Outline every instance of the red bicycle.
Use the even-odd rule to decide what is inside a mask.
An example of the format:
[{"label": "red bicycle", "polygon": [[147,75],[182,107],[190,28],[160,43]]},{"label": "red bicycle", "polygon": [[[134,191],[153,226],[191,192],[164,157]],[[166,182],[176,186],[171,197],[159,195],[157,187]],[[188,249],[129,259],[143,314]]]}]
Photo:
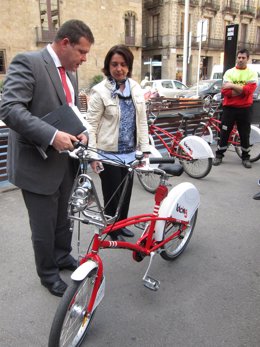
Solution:
[{"label": "red bicycle", "polygon": [[[162,144],[168,156],[173,157],[178,159],[184,170],[190,177],[198,179],[207,176],[211,170],[212,166],[212,159],[214,155],[209,145],[205,140],[198,136],[186,136],[186,121],[194,116],[193,114],[187,114],[179,113],[181,120],[178,129],[174,134],[156,125],[155,121],[157,120],[158,115],[149,109],[149,104],[147,110],[148,116],[149,132],[149,136],[151,147],[151,157],[157,157],[162,156],[155,146],[155,140]],[[154,193],[159,184],[158,176],[150,172],[145,173],[138,173],[138,178],[144,189],[152,193]]]},{"label": "red bicycle", "polygon": [[[204,109],[207,113],[208,117],[205,122],[201,122],[196,128],[194,132],[194,135],[202,137],[204,140],[210,144],[219,139],[219,136],[221,124],[220,116],[221,112],[221,102],[214,102],[210,96],[204,100]],[[250,140],[250,161],[254,162],[260,159],[260,130],[256,125],[251,125]],[[240,158],[242,158],[242,153],[240,145],[240,137],[236,126],[234,126],[230,134],[228,142],[228,146],[234,147],[235,151]]]},{"label": "red bicycle", "polygon": [[[123,190],[115,217],[105,215],[92,179],[86,172],[89,158],[85,149],[82,144],[77,154],[80,160],[83,172],[76,178],[69,203],[69,218],[80,226],[91,225],[95,227],[94,236],[86,253],[80,256],[80,265],[71,276],[72,281],[60,302],[53,321],[49,337],[49,347],[58,347],[79,346],[86,335],[87,330],[97,308],[105,294],[105,277],[103,263],[99,253],[100,249],[126,249],[131,251],[134,261],[141,262],[146,256],[150,257],[149,265],[143,277],[143,283],[148,289],[158,290],[160,282],[148,275],[154,257],[158,254],[166,260],[172,261],[182,254],[190,240],[195,226],[200,198],[197,188],[190,183],[182,183],[176,186],[168,193],[167,183],[168,175],[180,176],[184,170],[180,164],[171,165],[161,164],[161,167],[154,169],[147,165],[143,159],[143,155],[137,155],[135,161],[128,165],[118,160],[112,161],[105,158],[100,160],[108,164],[124,166],[128,168]],[[152,171],[161,177],[161,182],[155,194],[155,203],[152,213],[147,213],[130,217],[124,220],[116,221],[118,214],[123,203],[126,187],[131,176],[137,171]],[[105,240],[108,234],[120,228],[134,226],[141,228],[141,235],[136,242],[116,241]],[[150,161],[170,161],[173,159],[157,159]]]}]

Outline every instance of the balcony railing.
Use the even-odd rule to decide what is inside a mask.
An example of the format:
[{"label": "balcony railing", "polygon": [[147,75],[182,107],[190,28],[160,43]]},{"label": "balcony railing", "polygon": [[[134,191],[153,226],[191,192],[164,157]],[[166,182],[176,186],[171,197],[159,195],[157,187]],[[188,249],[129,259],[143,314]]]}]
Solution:
[{"label": "balcony railing", "polygon": [[[189,6],[190,5],[192,7],[197,7],[199,4],[199,0],[190,0]],[[181,5],[185,6],[185,0],[178,0],[178,4]]]},{"label": "balcony railing", "polygon": [[164,5],[163,4],[163,0],[146,0],[144,3],[144,8],[147,9],[151,9],[156,7]]},{"label": "balcony railing", "polygon": [[[202,49],[213,50],[224,50],[224,40],[219,39],[207,38],[207,40],[206,41],[202,41],[202,46],[201,44]],[[184,39],[184,35],[177,35],[176,46],[176,47],[181,48],[183,48]],[[199,44],[197,41],[197,37],[193,36],[191,39],[191,47],[198,50]]]},{"label": "balcony railing", "polygon": [[239,10],[239,8],[238,4],[234,2],[234,3],[223,4],[222,12],[228,14],[236,14],[234,15],[238,14]]},{"label": "balcony railing", "polygon": [[161,48],[162,46],[162,36],[157,36],[155,37],[148,37],[144,38],[143,42],[143,46],[146,48]]},{"label": "balcony railing", "polygon": [[201,6],[202,8],[216,12],[220,10],[220,5],[219,1],[207,0],[202,0]]},{"label": "balcony railing", "polygon": [[247,49],[250,53],[254,52],[254,49],[255,51],[257,45],[256,45],[252,43],[239,41],[237,45],[237,49],[240,50],[238,49],[243,49],[243,48]]},{"label": "balcony railing", "polygon": [[245,6],[241,5],[240,8],[240,14],[243,15],[247,15],[253,17],[255,16],[256,11],[255,7],[249,6]]},{"label": "balcony railing", "polygon": [[36,42],[37,44],[42,43],[48,43],[52,42],[56,34],[57,30],[58,29],[53,29],[51,30],[47,28],[36,27]]}]

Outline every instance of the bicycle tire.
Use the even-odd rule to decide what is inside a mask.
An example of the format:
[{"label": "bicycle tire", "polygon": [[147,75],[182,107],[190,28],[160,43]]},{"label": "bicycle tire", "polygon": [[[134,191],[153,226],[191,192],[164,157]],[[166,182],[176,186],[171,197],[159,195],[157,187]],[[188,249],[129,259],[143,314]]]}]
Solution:
[{"label": "bicycle tire", "polygon": [[[160,176],[155,174],[152,172],[137,172],[137,176],[139,181],[142,186],[146,191],[154,194],[156,191],[156,190],[160,183]],[[154,147],[150,145],[150,152],[151,152],[150,156],[153,157],[161,157],[161,155],[159,151]],[[159,166],[155,164],[157,168]],[[154,164],[150,165],[153,166],[154,166]]]},{"label": "bicycle tire", "polygon": [[205,140],[208,144],[212,144],[213,140],[212,130],[211,130],[209,126],[202,122],[200,122],[198,126],[195,129],[193,135],[199,136],[200,137]]},{"label": "bicycle tire", "polygon": [[87,317],[85,317],[84,313],[92,295],[92,291],[94,286],[97,270],[95,267],[82,281],[72,281],[61,300],[54,317],[49,337],[48,347],[68,347],[72,346],[79,347],[85,337],[91,321],[95,313],[96,309]]},{"label": "bicycle tire", "polygon": [[[260,158],[260,143],[255,143],[250,146],[250,162],[255,162],[259,160]],[[240,146],[234,146],[235,148],[235,150],[238,156],[242,159],[242,151]],[[240,143],[240,138],[239,134],[236,134],[234,137],[234,142],[236,143]]]},{"label": "bicycle tire", "polygon": [[[188,160],[180,158],[179,159],[179,160],[186,174],[187,174],[191,177],[197,179],[203,178],[207,176],[211,170],[213,161],[212,158],[198,159]],[[186,154],[181,148],[179,148],[178,153],[178,155],[183,156],[187,155]]]},{"label": "bicycle tire", "polygon": [[[181,238],[180,236],[175,238],[168,242],[161,248],[162,252],[160,254],[162,258],[168,261],[172,261],[174,260],[181,255],[187,246],[190,240],[194,230],[196,223],[198,211],[198,209],[197,209],[190,221],[190,223],[186,230],[182,233],[181,234]],[[167,222],[165,226],[163,233],[163,237],[164,239],[168,237],[173,233],[177,231],[180,226],[180,224],[175,222],[176,223]]]}]

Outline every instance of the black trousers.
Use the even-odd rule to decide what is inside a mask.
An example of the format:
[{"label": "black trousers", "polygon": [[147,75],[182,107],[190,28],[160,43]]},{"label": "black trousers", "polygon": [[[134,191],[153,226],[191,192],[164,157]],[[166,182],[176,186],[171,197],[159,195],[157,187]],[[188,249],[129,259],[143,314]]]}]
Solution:
[{"label": "black trousers", "polygon": [[67,216],[68,203],[75,175],[75,171],[71,168],[68,168],[60,185],[56,192],[51,195],[46,195],[36,194],[30,191],[22,190],[23,197],[28,211],[30,224],[32,235],[32,240],[35,258],[37,272],[42,281],[51,283],[59,280],[59,266],[62,266],[70,264],[72,260],[70,253],[72,249],[71,247],[72,231],[70,227],[70,222]]},{"label": "black trousers", "polygon": [[[116,167],[111,165],[104,164],[104,170],[100,174],[102,190],[104,202],[105,210],[106,215],[114,216],[115,215],[118,204],[123,187],[123,185],[118,189],[119,185],[121,184],[127,173],[127,168]],[[126,193],[122,208],[119,216],[117,220],[121,220],[127,218],[128,214],[131,196],[133,183],[133,176],[129,182]],[[112,199],[113,194],[115,194]],[[117,189],[119,190],[116,192]]]},{"label": "black trousers", "polygon": [[251,127],[251,117],[252,107],[246,108],[223,107],[223,114],[221,120],[222,121],[221,126],[220,138],[217,149],[216,153],[216,157],[221,158],[223,157],[226,150],[228,146],[228,139],[231,132],[235,123],[237,126],[238,132],[240,136],[242,155],[242,160],[250,159],[250,145],[249,140]]}]

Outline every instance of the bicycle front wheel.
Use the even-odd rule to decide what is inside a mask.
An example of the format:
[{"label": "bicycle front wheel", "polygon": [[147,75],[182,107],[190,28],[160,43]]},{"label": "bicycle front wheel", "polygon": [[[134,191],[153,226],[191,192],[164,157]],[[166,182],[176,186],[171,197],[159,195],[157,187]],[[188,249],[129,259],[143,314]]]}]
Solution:
[{"label": "bicycle front wheel", "polygon": [[[194,159],[188,160],[184,158],[179,158],[179,160],[182,165],[184,170],[189,176],[193,178],[198,179],[202,178],[208,175],[211,170],[212,166],[212,158],[198,159]],[[180,148],[178,154],[181,156],[185,157],[186,153],[182,150]]]},{"label": "bicycle front wheel", "polygon": [[87,332],[90,323],[93,317],[95,310],[86,316],[86,311],[91,298],[96,278],[97,269],[93,269],[83,281],[73,281],[71,285],[67,289],[61,300],[56,312],[52,325],[49,337],[49,342],[48,347],[75,347],[80,346]]},{"label": "bicycle front wheel", "polygon": [[[255,143],[250,146],[250,162],[255,162],[259,160],[260,158],[260,143]],[[242,157],[242,151],[240,146],[235,146],[235,150],[237,154],[241,159]],[[234,138],[234,142],[236,143],[240,143],[240,139],[239,134],[236,134]]]},{"label": "bicycle front wheel", "polygon": [[[151,193],[155,193],[160,183],[160,175],[157,175],[152,172],[139,172],[141,171],[137,172],[137,176],[139,180],[139,181],[145,190]],[[161,154],[154,146],[150,145],[150,153],[149,157],[154,158],[159,158],[163,156]],[[154,167],[158,167],[158,164],[153,164],[150,166]]]},{"label": "bicycle front wheel", "polygon": [[[195,227],[198,211],[198,208],[191,219],[189,226],[177,237],[168,242],[162,247],[162,251],[160,254],[162,258],[168,261],[170,261],[174,260],[183,253],[183,252],[187,246],[191,238],[193,231]],[[181,226],[179,223],[174,223],[166,222],[164,230],[163,238],[165,239],[169,237],[178,230]]]},{"label": "bicycle front wheel", "polygon": [[208,127],[205,123],[201,122],[195,129],[194,131],[194,135],[198,136],[205,140],[208,144],[212,144],[213,140],[213,136],[212,131],[209,126]]}]

